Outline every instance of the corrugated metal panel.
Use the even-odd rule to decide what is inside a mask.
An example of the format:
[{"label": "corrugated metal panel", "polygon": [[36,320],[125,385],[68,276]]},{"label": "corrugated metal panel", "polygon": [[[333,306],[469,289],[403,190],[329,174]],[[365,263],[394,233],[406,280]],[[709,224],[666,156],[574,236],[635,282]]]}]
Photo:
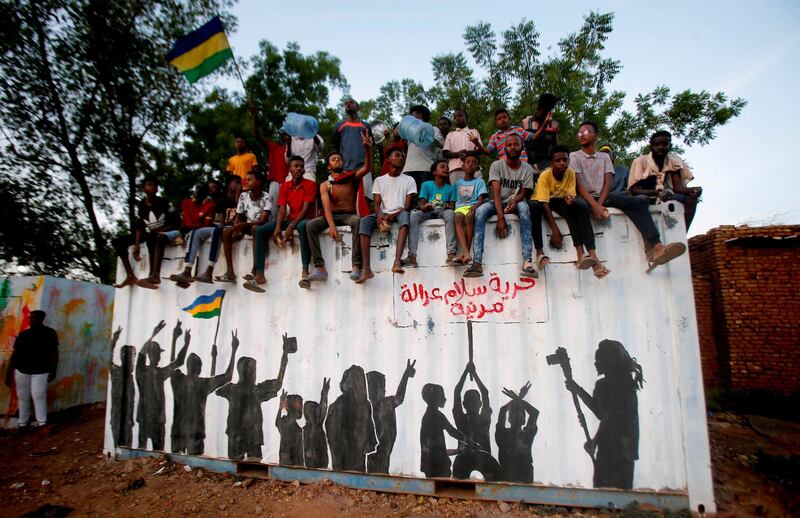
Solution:
[{"label": "corrugated metal panel", "polygon": [[[646,383],[638,395],[639,446],[633,488],[689,490],[691,502],[713,508],[698,347],[688,254],[646,275],[641,237],[628,219],[616,212],[609,223],[595,224],[598,253],[612,273],[601,281],[574,266],[574,250],[568,237],[563,250],[548,250],[553,261],[534,285],[519,278],[520,246],[516,219],[510,237],[500,242],[488,229],[484,261],[486,277],[462,281],[461,268],[444,267],[445,244],[443,227],[438,219],[427,223],[420,236],[419,267],[401,276],[390,273],[394,236],[374,235],[370,252],[376,277],[361,287],[348,280],[351,259],[349,232],[342,232],[345,244],[334,244],[326,235],[322,242],[330,278],[308,290],[299,289],[300,263],[298,250],[272,248],[268,262],[266,294],[254,294],[238,284],[195,284],[184,290],[165,280],[157,292],[136,288],[117,291],[114,322],[123,328],[121,343],[141,347],[158,321],[166,319],[167,327],[155,338],[166,351],[160,365],[166,365],[172,328],[179,319],[192,336],[189,350],[203,358],[202,376],[209,376],[216,319],[194,319],[180,309],[217,289],[227,289],[219,325],[217,375],[229,362],[231,332],[237,330],[241,346],[237,355],[257,360],[257,382],[276,377],[284,335],[297,338],[298,351],[289,357],[283,389],[306,400],[319,401],[323,378],[331,378],[330,403],[341,395],[339,383],[345,370],[353,364],[385,374],[387,395],[394,393],[409,360],[416,360],[416,374],[409,382],[404,401],[396,408],[397,435],[391,457],[390,474],[420,477],[420,424],[427,407],[421,397],[422,386],[429,382],[443,386],[448,401],[441,410],[452,423],[453,390],[469,359],[466,313],[474,320],[474,361],[478,375],[488,389],[491,410],[492,455],[498,457],[494,436],[500,408],[509,401],[502,388],[517,390],[528,381],[533,385],[526,399],[540,412],[532,453],[536,483],[592,488],[594,465],[582,447],[585,440],[560,368],[548,365],[545,358],[561,345],[569,351],[575,380],[590,393],[598,377],[593,360],[600,340],[618,340],[642,366]],[[207,401],[205,455],[226,458],[228,401],[212,393]],[[280,398],[276,397],[263,404],[263,461],[278,463],[280,438],[275,422]],[[666,239],[685,241],[680,206],[669,204],[676,212],[653,213]],[[246,240],[236,245],[236,271],[239,276],[250,270],[252,241]],[[168,251],[162,273],[164,277],[183,266],[178,249]],[[166,450],[170,447],[173,402],[166,382]],[[597,431],[598,420],[584,407],[590,433]],[[448,449],[457,447],[456,441],[447,436]],[[464,390],[477,388],[468,378]],[[105,446],[111,450],[110,429]],[[215,272],[224,271],[224,259]]]}]

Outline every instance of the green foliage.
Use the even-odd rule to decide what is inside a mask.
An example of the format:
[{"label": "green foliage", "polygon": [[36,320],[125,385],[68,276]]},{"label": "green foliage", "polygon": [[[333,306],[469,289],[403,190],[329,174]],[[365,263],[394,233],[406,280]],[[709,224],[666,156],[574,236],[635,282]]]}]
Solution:
[{"label": "green foliage", "polygon": [[[554,117],[560,124],[559,140],[574,149],[579,147],[576,134],[579,123],[590,119],[600,127],[600,141],[612,144],[620,161],[629,162],[646,148],[650,134],[658,129],[667,129],[673,133],[675,144],[708,144],[715,136],[717,127],[739,115],[747,103],[741,99],[728,99],[724,93],[681,91],[673,94],[666,86],[656,86],[651,92],[634,96],[632,110],[625,107],[626,93],[610,87],[622,68],[621,62],[605,55],[605,44],[613,30],[613,14],[592,12],[585,17],[581,28],[558,41],[557,52],[543,59],[539,34],[533,21],[524,19],[502,32],[499,39],[489,23],[481,22],[466,28],[463,35],[466,49],[478,67],[479,75],[472,69],[463,53],[435,56],[431,63],[435,83],[425,91],[423,85],[415,83],[433,108],[435,115],[448,114],[456,107],[466,107],[470,116],[470,126],[478,128],[485,139],[495,131],[493,114],[495,109],[506,106],[515,122],[535,113],[538,95],[549,91],[559,97]],[[391,98],[392,113],[405,113],[411,100],[396,96]],[[393,91],[395,85],[407,83],[410,79],[386,82],[374,104],[384,106],[384,88]]]},{"label": "green foliage", "polygon": [[[108,233],[128,225],[137,195],[137,182],[146,172],[161,175],[166,195],[178,200],[186,195],[196,181],[221,174],[232,151],[234,134],[252,135],[253,127],[246,97],[221,90],[203,91],[189,87],[181,75],[163,62],[174,40],[220,12],[230,31],[235,22],[225,11],[231,0],[115,0],[21,0],[0,3],[0,146],[0,195],[9,216],[0,220],[0,235],[4,242],[0,268],[27,267],[40,273],[88,272],[103,281],[112,278]],[[434,118],[463,107],[486,140],[494,130],[494,109],[506,106],[515,121],[533,112],[539,94],[550,91],[562,99],[555,111],[562,142],[577,148],[576,126],[584,119],[593,119],[601,129],[601,140],[613,144],[621,161],[628,161],[646,146],[649,133],[660,128],[670,129],[679,145],[706,144],[715,137],[716,129],[741,113],[746,101],[727,98],[724,93],[683,91],[675,92],[657,84],[651,92],[635,95],[627,105],[625,93],[610,88],[623,64],[605,54],[605,44],[614,29],[612,13],[589,13],[578,30],[559,41],[556,51],[544,58],[536,23],[525,19],[497,34],[489,23],[480,22],[464,29],[465,52],[436,55],[432,60],[433,84],[427,86],[411,78],[386,81],[374,99],[360,100],[362,118],[396,123],[417,102],[431,106]],[[246,83],[263,138],[278,140],[283,119],[290,110],[315,116],[327,142],[342,112],[330,105],[333,90],[347,95],[349,86],[337,58],[323,51],[304,55],[296,42],[281,50],[262,40],[258,54],[245,63],[250,68]],[[269,160],[260,138],[248,139],[261,164]],[[27,230],[38,229],[41,235],[18,231],[17,221]],[[128,210],[124,224],[118,216],[122,207]]]},{"label": "green foliage", "polygon": [[[327,140],[339,118],[338,112],[330,107],[330,93],[333,88],[346,90],[348,85],[340,69],[340,61],[326,52],[303,55],[297,43],[289,43],[283,52],[264,39],[259,45],[259,53],[250,59],[250,74],[245,81],[250,100],[258,115],[260,136],[277,142],[281,137],[281,128],[287,113],[294,112],[315,116],[319,123],[319,134]],[[244,96],[232,94],[216,88],[203,101],[188,108],[181,152],[170,156],[179,166],[176,175],[167,175],[168,183],[181,192],[187,193],[194,180],[200,176],[218,176],[224,173],[228,157],[233,154],[233,140],[238,135],[244,136],[260,163],[268,163],[268,152],[260,138],[254,138],[254,123]]]},{"label": "green foliage", "polygon": [[[194,29],[229,4],[228,0],[191,0],[167,3],[154,0],[118,0],[110,3],[102,0],[24,0],[0,5],[2,40],[0,58],[0,120],[4,133],[4,153],[0,158],[5,169],[24,179],[25,199],[40,199],[45,204],[40,212],[30,212],[32,220],[46,226],[56,220],[49,237],[54,246],[72,239],[88,240],[82,256],[47,254],[49,247],[40,245],[38,256],[17,253],[11,266],[29,266],[44,272],[63,272],[65,259],[70,257],[75,269],[86,270],[103,281],[112,278],[106,227],[117,225],[115,214],[121,206],[128,206],[128,219],[133,218],[137,176],[153,170],[145,147],[154,143],[163,144],[171,137],[192,94],[181,75],[164,64],[164,57],[177,36]],[[7,231],[4,235],[23,240],[8,246],[21,251],[26,235]],[[53,201],[52,192],[59,192],[59,202]]]}]

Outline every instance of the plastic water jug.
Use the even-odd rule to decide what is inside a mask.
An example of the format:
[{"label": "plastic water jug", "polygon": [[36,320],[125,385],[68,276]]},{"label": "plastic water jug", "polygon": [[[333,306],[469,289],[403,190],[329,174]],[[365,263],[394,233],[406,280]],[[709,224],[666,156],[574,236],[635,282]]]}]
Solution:
[{"label": "plastic water jug", "polygon": [[317,134],[318,128],[318,122],[314,117],[291,112],[289,112],[286,117],[283,123],[283,131],[284,131],[291,136],[301,137],[307,139],[312,139]]},{"label": "plastic water jug", "polygon": [[411,143],[423,148],[431,146],[434,141],[434,131],[433,126],[411,115],[407,115],[399,122],[398,131],[401,138],[406,140]]}]

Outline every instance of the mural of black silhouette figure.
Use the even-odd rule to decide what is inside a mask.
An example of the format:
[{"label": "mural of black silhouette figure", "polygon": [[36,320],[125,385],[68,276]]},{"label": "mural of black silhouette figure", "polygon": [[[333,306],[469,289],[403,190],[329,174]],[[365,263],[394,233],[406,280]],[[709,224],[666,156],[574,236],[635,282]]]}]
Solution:
[{"label": "mural of black silhouette figure", "polygon": [[[206,403],[208,395],[232,380],[235,355],[239,346],[238,333],[231,332],[231,354],[228,366],[224,373],[210,377],[199,377],[202,370],[202,361],[198,355],[191,353],[186,360],[187,374],[183,374],[179,371],[172,376],[171,383],[173,391],[174,405],[173,421],[171,429],[171,450],[176,453],[186,453],[190,455],[202,455],[204,451],[204,440],[206,435],[205,416]],[[186,340],[188,340],[188,329]]]},{"label": "mural of black silhouette figure", "polygon": [[[453,462],[453,478],[468,479],[472,471],[479,471],[488,482],[496,480],[500,473],[499,463],[491,455],[490,427],[492,410],[490,405],[488,390],[482,382],[477,374],[474,363],[469,361],[454,391],[453,417],[457,429],[472,441],[478,445],[477,447],[462,443],[459,444],[459,452]],[[480,391],[470,389],[464,394],[462,407],[462,391],[468,373],[472,376]]]},{"label": "mural of black silhouette figure", "polygon": [[152,339],[166,326],[165,322],[161,321],[155,328],[150,338],[143,346],[138,354],[135,370],[136,381],[139,393],[139,401],[136,419],[139,425],[138,438],[138,448],[146,448],[148,439],[151,441],[153,450],[163,450],[165,435],[165,399],[164,384],[177,370],[184,362],[188,348],[189,342],[187,334],[185,342],[176,359],[163,367],[158,366],[163,351],[158,343]]},{"label": "mural of black silhouette figure", "polygon": [[[304,466],[303,440],[303,431],[297,422],[302,416],[303,412],[303,400],[301,396],[294,394],[287,396],[285,389],[281,394],[278,412],[275,421],[275,425],[278,429],[280,435],[279,458],[279,463],[283,465]],[[286,416],[281,416],[284,410],[286,411]]]},{"label": "mural of black silhouette figure", "polygon": [[[511,390],[504,388],[502,392],[512,400],[501,407],[495,432],[495,439],[498,445],[498,457],[501,468],[500,480],[521,483],[532,483],[534,475],[531,450],[533,441],[538,430],[537,423],[539,411],[523,399],[531,387],[530,381],[520,389],[518,394]],[[505,426],[507,419],[509,427]]]},{"label": "mural of black silhouette figure", "polygon": [[377,439],[372,418],[372,409],[367,395],[366,380],[364,370],[359,366],[353,365],[344,372],[340,385],[341,394],[330,406],[325,426],[329,445],[333,470],[342,470],[366,472],[366,456],[375,451]]},{"label": "mural of black silhouette figure", "polygon": [[449,478],[451,474],[451,462],[449,456],[451,452],[447,449],[444,435],[445,431],[452,437],[475,448],[479,446],[472,441],[451,424],[445,414],[438,410],[444,407],[446,400],[444,389],[440,385],[428,383],[423,386],[421,393],[423,401],[428,405],[422,419],[420,430],[420,443],[421,449],[420,470],[429,478]]},{"label": "mural of black silhouette figure", "polygon": [[330,386],[330,378],[323,378],[323,384],[319,403],[312,401],[307,401],[304,403],[303,410],[305,422],[303,429],[303,449],[305,464],[306,467],[315,468],[327,468],[329,459],[328,456],[327,439],[324,429],[324,424],[328,409],[328,394]]},{"label": "mural of black silhouette figure", "polygon": [[111,354],[112,360],[110,364],[111,378],[111,420],[112,436],[115,447],[120,446],[130,447],[133,443],[133,418],[135,394],[133,374],[136,354],[134,346],[126,345],[120,348],[120,365],[115,364],[113,360],[114,353],[122,328],[120,327],[113,333],[111,345]]},{"label": "mural of black silhouette figure", "polygon": [[409,378],[413,378],[416,372],[414,368],[416,361],[407,360],[407,365],[395,394],[390,396],[385,396],[385,377],[381,372],[373,371],[366,373],[370,401],[372,405],[372,413],[378,440],[376,451],[367,457],[367,471],[371,473],[388,473],[391,454],[397,434],[397,429],[395,409],[403,403]]},{"label": "mural of black silhouette figure", "polygon": [[295,352],[297,348],[295,337],[289,338],[283,334],[283,352],[277,378],[256,383],[256,360],[250,357],[242,357],[237,361],[238,383],[229,383],[217,390],[216,394],[228,400],[229,407],[226,430],[228,438],[228,457],[235,460],[250,459],[260,459],[262,455],[261,449],[263,444],[263,416],[261,408],[262,403],[277,396],[277,391],[281,389],[288,360],[288,354]]},{"label": "mural of black silhouette figure", "polygon": [[592,396],[571,378],[566,381],[566,388],[578,396],[600,421],[596,434],[586,445],[587,452],[595,452],[595,461],[593,483],[594,487],[610,487],[622,489],[633,489],[634,464],[638,457],[639,429],[637,390],[641,389],[644,381],[641,367],[629,354],[620,341],[604,340],[599,343],[595,356],[595,366],[598,374],[604,377],[597,379]]}]

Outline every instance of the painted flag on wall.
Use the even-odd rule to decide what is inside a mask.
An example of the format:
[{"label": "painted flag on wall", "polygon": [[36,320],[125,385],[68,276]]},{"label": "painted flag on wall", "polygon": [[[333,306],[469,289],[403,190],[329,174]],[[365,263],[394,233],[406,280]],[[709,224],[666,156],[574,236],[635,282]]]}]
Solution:
[{"label": "painted flag on wall", "polygon": [[183,308],[183,310],[188,312],[195,318],[200,318],[207,319],[219,316],[221,312],[222,302],[225,294],[225,290],[218,290],[209,295],[204,295],[197,297],[191,305]]},{"label": "painted flag on wall", "polygon": [[225,33],[220,17],[216,16],[207,23],[198,29],[178,39],[171,50],[167,55],[167,61],[184,74],[189,83],[193,83],[217,69],[228,59],[234,56]]}]

